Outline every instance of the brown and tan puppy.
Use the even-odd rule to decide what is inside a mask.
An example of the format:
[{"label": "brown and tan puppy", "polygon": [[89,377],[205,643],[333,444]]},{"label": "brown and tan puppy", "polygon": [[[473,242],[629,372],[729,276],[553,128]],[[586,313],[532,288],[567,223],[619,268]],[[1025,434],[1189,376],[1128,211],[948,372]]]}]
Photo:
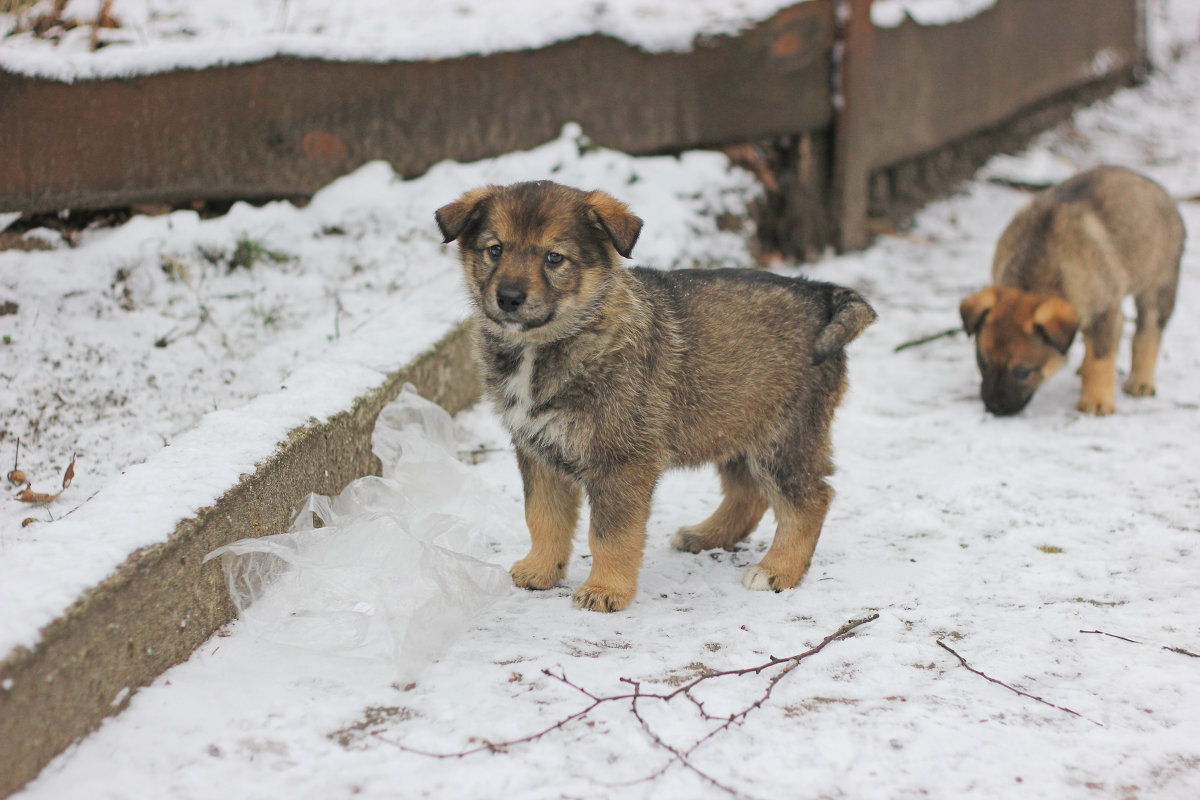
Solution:
[{"label": "brown and tan puppy", "polygon": [[964,329],[976,339],[977,360],[982,377],[981,395],[987,409],[998,416],[1020,412],[1038,387],[1062,366],[1077,330],[1082,333],[1086,353],[1080,370],[1082,386],[1077,409],[1102,416],[1115,410],[1116,354],[1123,323],[1121,301],[1133,294],[1137,311],[1130,375],[1122,388],[1133,397],[1155,394],[1155,370],[1161,334],[1173,310],[1185,232],[1176,204],[1158,184],[1128,169],[1106,165],[1087,171],[1040,193],[1016,215],[999,239],[992,267],[993,285],[963,300],[960,309]]},{"label": "brown and tan puppy", "polygon": [[435,217],[446,242],[458,240],[467,286],[477,311],[476,350],[487,392],[511,432],[524,485],[531,551],[510,570],[517,586],[548,589],[564,578],[584,490],[590,503],[591,574],[574,595],[576,606],[601,611],[624,609],[635,596],[653,490],[664,468],[717,463],[725,498],[708,520],[679,530],[671,544],[684,551],[733,547],[754,529],[770,504],[779,523],[771,549],[743,580],[747,588],[780,590],[794,586],[806,572],[833,493],[824,479],[832,473],[830,423],[846,384],[844,346],[876,317],[869,305],[855,292],[834,286],[749,270],[685,270],[666,272],[624,266],[643,224],[624,204],[600,191],[585,192],[545,181],[478,188],[438,210]]}]

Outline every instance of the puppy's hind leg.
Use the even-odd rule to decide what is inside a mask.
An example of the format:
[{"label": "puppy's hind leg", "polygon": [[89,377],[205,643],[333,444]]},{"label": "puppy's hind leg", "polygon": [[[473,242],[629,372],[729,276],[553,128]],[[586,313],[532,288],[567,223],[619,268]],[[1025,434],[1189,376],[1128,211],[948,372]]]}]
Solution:
[{"label": "puppy's hind leg", "polygon": [[1132,396],[1150,396],[1155,394],[1156,388],[1155,372],[1162,332],[1173,310],[1175,301],[1175,286],[1157,287],[1137,296],[1135,300],[1137,311],[1136,329],[1132,343],[1132,361],[1130,374],[1123,386],[1124,392]]},{"label": "puppy's hind leg", "polygon": [[683,551],[695,553],[708,549],[731,548],[751,533],[757,526],[768,506],[768,501],[756,484],[745,458],[739,457],[720,465],[718,469],[721,479],[723,498],[717,510],[701,523],[680,528],[671,539],[672,547]]},{"label": "puppy's hind leg", "polygon": [[581,488],[569,479],[552,470],[530,454],[518,447],[517,456],[524,485],[526,521],[531,535],[531,549],[528,555],[514,564],[510,571],[515,585],[529,589],[549,589],[565,577],[567,563],[572,549],[572,539],[578,518],[581,501]]},{"label": "puppy's hind leg", "polygon": [[803,496],[797,498],[785,496],[773,497],[772,504],[777,520],[777,530],[771,546],[762,561],[748,569],[743,578],[743,586],[753,590],[781,591],[797,585],[808,570],[834,492],[823,479],[818,479]]},{"label": "puppy's hind leg", "polygon": [[831,420],[825,419],[823,425],[815,420],[801,426],[769,456],[751,464],[769,499],[777,520],[777,528],[773,542],[764,558],[745,572],[743,583],[748,589],[781,591],[795,586],[807,571],[834,493],[824,478],[833,473],[829,424]]}]

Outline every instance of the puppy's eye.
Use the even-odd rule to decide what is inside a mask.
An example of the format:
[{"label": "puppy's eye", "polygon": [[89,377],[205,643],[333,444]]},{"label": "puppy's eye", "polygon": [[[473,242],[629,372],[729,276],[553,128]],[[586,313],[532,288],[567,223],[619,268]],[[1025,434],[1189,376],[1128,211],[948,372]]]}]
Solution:
[{"label": "puppy's eye", "polygon": [[503,251],[502,245],[498,244],[494,244],[486,248],[487,253],[494,259],[498,259],[501,255]]},{"label": "puppy's eye", "polygon": [[1015,380],[1022,381],[1029,379],[1033,373],[1033,368],[1025,365],[1019,365],[1011,368],[1011,375]]},{"label": "puppy's eye", "polygon": [[564,258],[560,253],[551,251],[546,256],[546,262],[549,266],[554,267],[560,266],[563,262]]}]

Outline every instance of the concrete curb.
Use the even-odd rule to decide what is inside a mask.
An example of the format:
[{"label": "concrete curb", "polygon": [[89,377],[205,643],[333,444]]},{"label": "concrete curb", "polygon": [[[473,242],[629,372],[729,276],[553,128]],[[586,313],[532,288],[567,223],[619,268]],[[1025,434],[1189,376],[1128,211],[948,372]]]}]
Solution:
[{"label": "concrete curb", "polygon": [[286,532],[296,511],[311,492],[334,495],[355,478],[379,473],[379,462],[371,451],[371,435],[379,412],[410,381],[421,394],[454,413],[470,405],[480,394],[470,351],[469,323],[462,323],[407,366],[389,375],[381,385],[357,399],[351,408],[325,421],[293,430],[272,456],[243,478],[211,506],[179,524],[164,543],[134,552],[114,573],[75,602],[70,609],[43,630],[39,644],[31,650],[19,647],[0,662],[0,798],[16,792],[62,750],[97,728],[106,717],[122,711],[131,693],[182,661],[235,615],[218,562],[202,565],[203,556],[255,529],[261,535]]}]

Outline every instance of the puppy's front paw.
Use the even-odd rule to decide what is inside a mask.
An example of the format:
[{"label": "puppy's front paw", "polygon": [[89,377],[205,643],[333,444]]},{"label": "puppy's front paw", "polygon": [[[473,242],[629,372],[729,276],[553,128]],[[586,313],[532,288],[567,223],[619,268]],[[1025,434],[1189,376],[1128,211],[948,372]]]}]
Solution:
[{"label": "puppy's front paw", "polygon": [[532,555],[515,562],[510,571],[514,584],[522,588],[534,590],[542,590],[551,588],[565,577],[566,567],[565,562],[550,563],[536,558]]},{"label": "puppy's front paw", "polygon": [[795,571],[776,570],[769,567],[760,562],[760,563],[749,568],[744,575],[743,584],[745,588],[758,591],[772,591],[779,592],[794,587],[800,580],[803,575],[803,570]]},{"label": "puppy's front paw", "polygon": [[1105,416],[1114,413],[1115,409],[1115,400],[1111,397],[1083,394],[1080,397],[1076,407],[1078,411],[1099,416]]},{"label": "puppy's front paw", "polygon": [[611,612],[625,609],[633,599],[636,590],[617,589],[603,586],[588,581],[581,585],[574,595],[574,604],[578,608],[602,612]]},{"label": "puppy's front paw", "polygon": [[1123,391],[1130,396],[1139,397],[1154,396],[1156,393],[1155,381],[1142,379],[1135,375],[1131,375],[1123,384]]}]

